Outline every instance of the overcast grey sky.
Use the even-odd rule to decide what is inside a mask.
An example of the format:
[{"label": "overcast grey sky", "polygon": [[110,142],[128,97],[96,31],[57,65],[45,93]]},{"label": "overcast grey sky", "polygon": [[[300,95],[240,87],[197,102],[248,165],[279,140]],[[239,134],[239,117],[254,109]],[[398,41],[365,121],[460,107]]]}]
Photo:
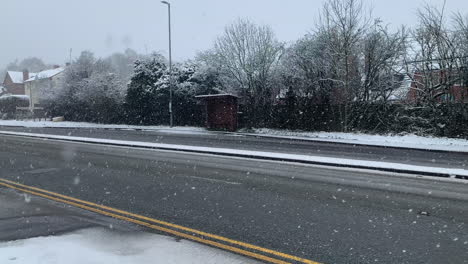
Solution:
[{"label": "overcast grey sky", "polygon": [[[1,5],[0,24],[0,67],[14,60],[32,56],[42,58],[45,62],[62,64],[67,60],[69,48],[73,49],[73,57],[78,56],[81,51],[87,49],[99,56],[105,56],[117,51],[121,51],[128,47],[143,53],[155,50],[167,55],[167,8],[157,0],[13,0],[7,1],[3,0]],[[287,42],[294,41],[312,29],[323,0],[172,0],[173,30],[173,50],[175,59],[181,60],[193,57],[199,51],[211,47],[216,36],[222,33],[224,26],[239,17],[246,17],[258,23],[271,25],[275,31],[279,40]],[[375,16],[394,26],[403,24],[412,25],[416,23],[415,10],[425,2],[421,0],[364,0],[367,5],[373,6]],[[447,11],[452,12],[457,11],[468,12],[468,0],[447,0]],[[443,0],[426,0],[427,3],[442,6]]]}]

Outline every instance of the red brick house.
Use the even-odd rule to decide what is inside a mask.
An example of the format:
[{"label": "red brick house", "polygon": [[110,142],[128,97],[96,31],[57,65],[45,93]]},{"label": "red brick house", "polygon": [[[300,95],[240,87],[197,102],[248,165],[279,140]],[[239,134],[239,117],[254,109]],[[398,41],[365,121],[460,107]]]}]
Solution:
[{"label": "red brick house", "polygon": [[7,90],[4,86],[0,85],[0,96],[7,93]]},{"label": "red brick house", "polygon": [[[402,82],[401,86],[397,89],[393,91],[388,100],[398,103],[405,103],[414,104],[422,101],[424,94],[424,75],[417,72],[410,76],[405,75]],[[432,92],[428,96],[436,98],[436,102],[445,103],[468,103],[468,86],[461,81],[453,85],[445,92],[442,87],[434,88]],[[438,82],[442,82],[445,76],[441,72],[436,70],[433,74],[432,78],[433,86],[436,87]]]},{"label": "red brick house", "polygon": [[[438,102],[445,103],[449,102],[454,103],[468,103],[468,86],[461,81],[454,84],[445,91],[442,90],[443,88],[434,89],[430,95],[432,97],[436,97]],[[425,76],[420,73],[414,73],[410,88],[407,95],[407,102],[412,103],[416,103],[420,101],[423,94],[422,90],[424,89],[424,80]],[[426,78],[432,78],[433,85],[434,87],[443,82],[445,78],[444,72],[437,70],[432,73],[433,75]]]},{"label": "red brick house", "polygon": [[14,71],[7,71],[5,78],[2,85],[6,90],[6,93],[17,95],[24,95],[25,93],[25,86],[24,82],[35,75],[35,73],[30,73],[26,70],[22,72]]}]

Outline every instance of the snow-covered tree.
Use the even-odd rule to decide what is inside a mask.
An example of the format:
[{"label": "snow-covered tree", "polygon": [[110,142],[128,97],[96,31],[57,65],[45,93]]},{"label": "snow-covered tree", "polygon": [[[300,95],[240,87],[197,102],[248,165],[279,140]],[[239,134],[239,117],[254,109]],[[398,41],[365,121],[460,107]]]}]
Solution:
[{"label": "snow-covered tree", "polygon": [[30,72],[38,72],[44,70],[49,66],[47,65],[46,65],[42,59],[35,57],[30,57],[24,59],[20,61],[17,60],[8,64],[6,67],[6,70],[19,71],[27,70]]},{"label": "snow-covered tree", "polygon": [[189,61],[182,63],[176,63],[173,67],[171,76],[165,62],[165,59],[159,55],[155,54],[153,56],[135,61],[135,71],[130,81],[126,99],[130,120],[135,123],[148,124],[166,124],[169,120],[169,108],[168,110],[171,79],[172,77],[173,103],[173,109],[176,123],[183,124],[187,124],[188,120],[197,107],[195,99],[195,95],[210,93],[217,93],[216,85],[218,85],[215,74],[196,63]]},{"label": "snow-covered tree", "polygon": [[162,97],[169,97],[168,93],[166,94],[161,91],[161,85],[157,85],[162,79],[165,73],[167,67],[164,58],[158,54],[152,54],[151,56],[135,61],[134,66],[134,72],[131,77],[127,92],[126,101],[130,122],[145,124],[154,124],[163,122],[168,114],[167,106],[163,105],[163,101]]},{"label": "snow-covered tree", "polygon": [[115,74],[113,68],[105,61],[101,59],[96,59],[91,52],[85,51],[65,70],[65,80],[57,90],[48,92],[48,98],[45,104],[54,115],[63,115],[69,120],[109,123],[121,122],[123,114],[123,107],[126,89],[124,84],[119,75]]},{"label": "snow-covered tree", "polygon": [[134,68],[133,67],[136,60],[143,58],[143,56],[139,54],[135,51],[131,49],[127,49],[122,53],[118,52],[111,55],[105,59],[115,70],[118,75],[124,80],[130,80],[130,78],[133,73]]}]

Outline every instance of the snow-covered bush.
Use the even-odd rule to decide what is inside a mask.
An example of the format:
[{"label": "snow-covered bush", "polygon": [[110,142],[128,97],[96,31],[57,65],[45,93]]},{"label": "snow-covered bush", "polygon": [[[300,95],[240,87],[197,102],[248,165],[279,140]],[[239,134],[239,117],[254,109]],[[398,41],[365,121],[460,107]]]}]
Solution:
[{"label": "snow-covered bush", "polygon": [[52,115],[58,115],[65,116],[66,120],[95,122],[102,123],[119,123],[124,121],[124,111],[123,107],[126,89],[124,83],[118,75],[114,74],[111,66],[106,62],[100,59],[96,60],[91,52],[83,52],[79,58],[70,66],[65,70],[65,81],[58,91],[45,102],[46,106]]},{"label": "snow-covered bush", "polygon": [[163,58],[159,54],[154,54],[150,57],[142,59],[135,62],[135,72],[131,78],[127,93],[126,102],[128,119],[131,123],[138,124],[169,124],[169,104],[171,79],[172,79],[174,123],[178,125],[198,125],[202,124],[201,106],[196,103],[195,96],[201,94],[211,94],[218,93],[216,78],[213,72],[201,67],[195,63],[189,62],[174,65],[171,78],[169,72],[169,71]]}]

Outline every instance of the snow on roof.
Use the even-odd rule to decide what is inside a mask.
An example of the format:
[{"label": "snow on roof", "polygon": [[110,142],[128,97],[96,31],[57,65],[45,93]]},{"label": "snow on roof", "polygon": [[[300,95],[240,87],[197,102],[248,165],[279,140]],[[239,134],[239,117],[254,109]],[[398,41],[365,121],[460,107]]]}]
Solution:
[{"label": "snow on roof", "polygon": [[[22,84],[25,80],[23,78],[23,72],[13,71],[9,71],[7,72],[11,79],[13,83],[18,84]],[[29,73],[28,79],[36,75],[36,73]]]},{"label": "snow on roof", "polygon": [[231,94],[213,94],[209,95],[203,95],[195,96],[195,98],[200,98],[215,97],[234,97],[238,98],[238,96]]},{"label": "snow on roof", "polygon": [[397,89],[393,90],[391,95],[390,95],[388,99],[394,101],[401,101],[406,99],[407,97],[407,95],[411,87],[412,82],[411,78],[407,75],[405,74],[400,86]]},{"label": "snow on roof", "polygon": [[11,98],[16,98],[25,100],[29,100],[29,96],[25,95],[18,95],[10,94],[7,94],[0,96],[0,100],[3,100]]},{"label": "snow on roof", "polygon": [[64,71],[66,69],[62,68],[54,68],[56,69],[51,69],[39,72],[40,73],[37,73],[33,76],[26,80],[25,82],[28,82],[43,79],[50,78]]}]

